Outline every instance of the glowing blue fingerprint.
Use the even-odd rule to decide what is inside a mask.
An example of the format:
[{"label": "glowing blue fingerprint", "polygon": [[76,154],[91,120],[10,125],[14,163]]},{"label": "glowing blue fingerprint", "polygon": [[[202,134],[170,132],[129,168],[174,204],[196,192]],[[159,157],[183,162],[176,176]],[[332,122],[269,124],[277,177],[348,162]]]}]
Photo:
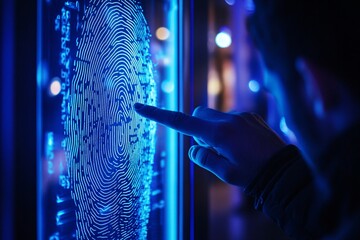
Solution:
[{"label": "glowing blue fingerprint", "polygon": [[[76,221],[77,227],[76,238],[81,239],[146,239],[147,233],[147,226],[150,209],[150,187],[152,176],[152,166],[155,148],[154,141],[155,123],[140,117],[133,110],[133,102],[141,102],[154,105],[156,100],[156,94],[149,51],[149,30],[139,2],[134,0],[111,1],[105,0],[90,0],[84,14],[81,35],[77,42],[77,53],[74,62],[74,75],[70,83],[68,96],[64,96],[63,106],[64,116],[65,147],[70,179],[71,194],[76,207]],[[58,222],[62,223],[61,213]]]}]

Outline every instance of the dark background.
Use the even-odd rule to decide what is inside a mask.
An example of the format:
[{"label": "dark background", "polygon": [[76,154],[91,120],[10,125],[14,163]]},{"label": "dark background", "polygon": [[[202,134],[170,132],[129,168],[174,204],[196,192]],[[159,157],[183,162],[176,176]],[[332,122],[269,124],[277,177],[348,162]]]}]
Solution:
[{"label": "dark background", "polygon": [[1,94],[2,98],[1,105],[1,159],[1,203],[2,209],[0,229],[2,239],[36,239],[36,23],[36,1],[26,1],[22,0],[8,1],[3,0],[1,4],[1,42],[2,51],[1,64]]}]

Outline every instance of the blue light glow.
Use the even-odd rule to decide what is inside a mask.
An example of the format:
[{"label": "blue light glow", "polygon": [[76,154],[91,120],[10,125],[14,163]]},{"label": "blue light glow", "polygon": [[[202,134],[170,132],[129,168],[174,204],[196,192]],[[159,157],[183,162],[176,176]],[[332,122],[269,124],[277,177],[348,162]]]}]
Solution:
[{"label": "blue light glow", "polygon": [[[167,184],[165,189],[166,197],[165,201],[166,213],[165,220],[166,224],[165,231],[165,239],[176,240],[178,231],[178,197],[177,193],[178,189],[178,133],[171,129],[167,131],[167,136],[168,142],[166,152],[168,153],[166,174]],[[168,78],[174,87],[174,91],[167,95],[166,108],[170,110],[179,110],[178,99],[179,98],[177,89],[178,85],[178,64],[170,64],[167,72]],[[179,29],[177,20],[178,16],[178,8],[177,1],[172,0],[170,4],[170,10],[167,17],[169,26],[168,29]],[[168,39],[168,43],[169,55],[172,63],[178,63],[178,54],[177,50],[179,45],[178,39],[175,37]]]},{"label": "blue light glow", "polygon": [[246,5],[246,10],[250,12],[253,12],[255,10],[255,6],[253,0],[246,0],[246,4],[245,7]]},{"label": "blue light glow", "polygon": [[222,48],[226,48],[230,46],[232,42],[232,39],[229,31],[227,30],[223,30],[217,34],[215,38],[215,42],[218,47]]},{"label": "blue light glow", "polygon": [[173,81],[163,81],[161,85],[161,89],[166,93],[172,93],[174,90],[174,85]]},{"label": "blue light glow", "polygon": [[43,36],[42,21],[43,17],[42,8],[42,0],[38,0],[37,3],[37,54],[36,58],[37,64],[37,74],[36,78],[37,86],[36,92],[37,96],[36,101],[36,106],[37,110],[36,117],[37,144],[36,149],[36,160],[37,188],[37,240],[44,240],[44,227],[43,194],[43,174],[42,151],[42,144],[43,139],[42,134],[42,126],[43,122],[42,118],[43,114],[42,103],[42,86],[43,70],[42,66],[43,50],[43,42],[42,40]]},{"label": "blue light glow", "polygon": [[284,117],[282,117],[280,121],[280,129],[285,135],[285,136],[289,138],[290,142],[295,143],[296,141],[296,137],[294,133],[289,129],[286,123],[286,121]]},{"label": "blue light glow", "polygon": [[[174,226],[178,229],[172,228],[178,232],[171,235],[173,236],[179,236],[174,239],[185,239],[184,234],[184,198],[179,197],[178,205],[176,211],[177,211],[176,226]],[[178,41],[177,48],[179,49],[178,62],[178,86],[181,86],[184,78],[184,68],[183,64],[184,56],[184,45],[183,41]],[[184,8],[183,0],[179,0],[178,20],[177,29],[180,29],[178,32],[178,39],[183,39],[184,35],[183,31],[181,29],[184,29]],[[177,196],[184,196],[184,168],[182,163],[177,171],[178,176],[177,177],[179,182]],[[180,111],[184,111],[184,87],[179,87],[178,108]],[[183,145],[184,143],[182,134],[180,135],[178,145],[179,146],[178,151],[178,159],[185,159],[183,155]]]},{"label": "blue light glow", "polygon": [[253,93],[259,92],[260,88],[259,82],[255,80],[250,80],[248,84],[249,89],[253,92],[255,92]]},{"label": "blue light glow", "polygon": [[[152,52],[157,41],[155,34],[152,40],[144,14],[154,15],[147,8],[150,4],[146,3],[144,12],[138,0],[126,0],[118,1],[108,0],[66,1],[42,5],[43,0],[39,0],[38,25],[38,124],[38,239],[163,239],[176,240],[178,236],[178,135],[176,131],[158,131],[160,135],[168,144],[155,144],[156,124],[135,113],[132,108],[135,101],[170,109],[178,110],[178,10],[177,0],[170,0],[164,15],[162,26],[166,27],[170,34],[161,36],[167,41],[161,42],[162,55],[161,62],[157,62],[156,51],[153,58],[150,54],[150,45]],[[49,24],[42,22],[43,17],[52,20]],[[161,79],[153,79],[160,71]],[[155,5],[163,7],[163,3],[159,4],[154,0]]]},{"label": "blue light glow", "polygon": [[54,136],[53,132],[48,132],[46,135],[46,143],[47,143],[45,147],[45,151],[47,163],[48,164],[47,168],[48,170],[48,174],[53,174],[54,172],[54,162],[53,164],[54,156]]},{"label": "blue light glow", "polygon": [[[63,114],[66,145],[65,150],[67,157],[71,192],[75,205],[76,223],[77,229],[76,234],[79,239],[107,238],[116,239],[145,239],[147,235],[147,226],[150,210],[150,186],[153,172],[152,167],[155,150],[155,123],[141,117],[133,111],[132,107],[135,102],[142,102],[152,105],[156,104],[156,94],[149,51],[149,43],[150,37],[149,30],[139,3],[135,1],[127,1],[117,2],[92,0],[86,9],[80,38],[78,40],[76,58],[74,62],[74,76],[69,85],[64,91],[64,105]],[[67,70],[68,62],[68,52],[64,51],[61,57],[62,64]],[[65,32],[63,39],[69,39],[68,28],[61,27]],[[71,16],[67,11],[63,11],[63,16]]]},{"label": "blue light glow", "polygon": [[0,36],[1,46],[1,77],[0,85],[2,118],[0,120],[1,141],[0,164],[0,174],[2,179],[0,188],[0,192],[2,200],[0,206],[0,218],[1,229],[0,238],[3,239],[13,239],[14,235],[13,230],[14,216],[13,218],[14,202],[14,182],[13,184],[14,179],[13,175],[14,169],[14,119],[14,103],[15,99],[14,94],[14,51],[15,35],[14,30],[15,24],[14,9],[15,1],[3,1],[0,3],[1,7],[1,23],[2,32]]}]

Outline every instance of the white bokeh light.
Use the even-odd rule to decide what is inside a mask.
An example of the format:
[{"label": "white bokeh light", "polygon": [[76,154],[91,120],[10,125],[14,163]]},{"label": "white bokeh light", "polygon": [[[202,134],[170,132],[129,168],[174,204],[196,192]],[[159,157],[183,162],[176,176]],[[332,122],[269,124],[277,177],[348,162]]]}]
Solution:
[{"label": "white bokeh light", "polygon": [[230,34],[229,31],[223,31],[225,30],[221,31],[216,35],[215,40],[216,45],[221,48],[226,48],[230,46],[232,42],[232,39]]},{"label": "white bokeh light", "polygon": [[54,79],[50,85],[50,93],[53,97],[54,96],[58,95],[61,91],[61,84],[59,80],[60,79],[55,78],[57,79]]}]

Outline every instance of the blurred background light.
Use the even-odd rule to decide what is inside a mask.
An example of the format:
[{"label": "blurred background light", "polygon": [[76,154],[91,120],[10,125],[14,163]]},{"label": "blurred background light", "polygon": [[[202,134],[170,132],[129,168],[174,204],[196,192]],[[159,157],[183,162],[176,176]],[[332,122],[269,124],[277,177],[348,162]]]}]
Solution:
[{"label": "blurred background light", "polygon": [[54,79],[50,85],[50,93],[53,97],[54,96],[58,95],[61,91],[61,84],[59,79],[58,78],[54,78]]},{"label": "blurred background light", "polygon": [[218,95],[221,91],[222,90],[221,85],[221,84],[218,78],[210,78],[208,82],[208,93],[210,96],[214,96]]},{"label": "blurred background light", "polygon": [[160,62],[159,60],[159,64],[164,65],[162,66],[166,66],[170,65],[171,61],[171,58],[166,56],[164,56],[161,60]]},{"label": "blurred background light", "polygon": [[247,11],[252,12],[255,10],[255,6],[253,0],[246,0],[245,6]]},{"label": "blurred background light", "polygon": [[163,92],[168,93],[172,93],[174,90],[174,83],[170,81],[166,80],[161,83],[161,88]]},{"label": "blurred background light", "polygon": [[255,92],[253,93],[259,92],[260,88],[259,82],[255,80],[250,80],[248,84],[249,89],[253,92]]},{"label": "blurred background light", "polygon": [[296,143],[296,137],[294,133],[289,129],[286,123],[286,121],[284,117],[282,117],[280,121],[280,130],[284,133],[287,138],[288,136],[289,141],[292,143]]},{"label": "blurred background light", "polygon": [[232,42],[231,35],[229,30],[222,30],[216,35],[215,40],[216,45],[221,48],[226,48],[230,46]]},{"label": "blurred background light", "polygon": [[163,27],[159,27],[156,31],[156,35],[157,39],[162,40],[160,41],[164,41],[167,40],[170,36],[170,32],[167,28]]}]

